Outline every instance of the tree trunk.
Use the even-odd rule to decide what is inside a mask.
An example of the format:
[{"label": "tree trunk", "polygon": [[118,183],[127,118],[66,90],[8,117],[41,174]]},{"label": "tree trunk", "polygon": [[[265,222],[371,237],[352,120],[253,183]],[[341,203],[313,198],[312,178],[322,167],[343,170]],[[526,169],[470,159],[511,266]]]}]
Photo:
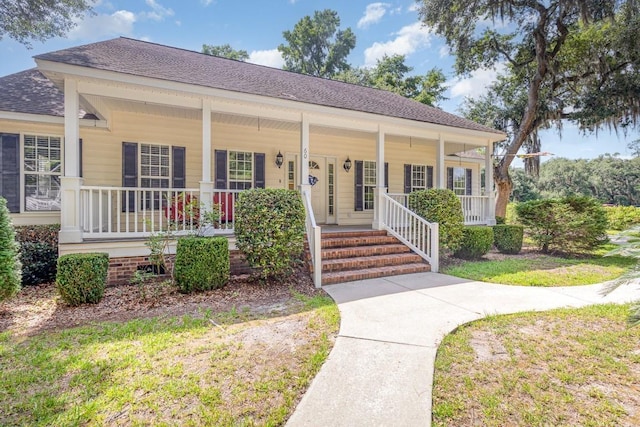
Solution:
[{"label": "tree trunk", "polygon": [[497,193],[495,204],[495,216],[505,218],[507,206],[512,191],[513,183],[508,173],[508,169],[511,162],[501,162],[494,167],[494,181],[496,185]]}]

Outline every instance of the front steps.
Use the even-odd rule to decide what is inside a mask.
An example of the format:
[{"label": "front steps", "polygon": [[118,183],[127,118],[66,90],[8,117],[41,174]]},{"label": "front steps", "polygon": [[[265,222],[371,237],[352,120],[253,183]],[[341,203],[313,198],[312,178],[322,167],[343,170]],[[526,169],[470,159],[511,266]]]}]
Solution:
[{"label": "front steps", "polygon": [[366,279],[412,273],[430,271],[430,266],[418,255],[414,253],[406,246],[398,241],[395,237],[387,235],[386,231],[354,231],[350,232],[338,232],[322,233],[322,285]]}]

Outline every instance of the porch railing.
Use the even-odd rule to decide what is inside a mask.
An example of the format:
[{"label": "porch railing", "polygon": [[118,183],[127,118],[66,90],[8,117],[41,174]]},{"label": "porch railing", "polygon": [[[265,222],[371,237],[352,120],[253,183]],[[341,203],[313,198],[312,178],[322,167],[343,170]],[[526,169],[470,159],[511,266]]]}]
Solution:
[{"label": "porch railing", "polygon": [[[487,224],[489,219],[492,217],[492,212],[489,197],[487,196],[463,196],[459,195],[458,198],[460,199],[465,225],[472,225]],[[398,193],[390,193],[388,196],[403,206],[408,208],[408,194]]]},{"label": "porch railing", "polygon": [[438,272],[439,266],[439,231],[438,224],[428,222],[423,218],[419,216],[389,195],[382,194],[382,213],[383,225],[387,231],[413,250],[430,264],[432,272]]},{"label": "porch railing", "polygon": [[306,232],[313,269],[313,280],[316,288],[320,288],[322,284],[321,273],[322,275],[321,244],[321,227],[317,225],[315,220],[309,191],[303,190],[302,193],[302,198],[306,214]]},{"label": "porch railing", "polygon": [[[80,192],[80,224],[84,237],[91,238],[147,237],[153,233],[170,229],[177,234],[185,234],[197,231],[203,206],[199,189],[168,189],[133,187],[82,186]],[[214,226],[217,234],[233,234],[233,222],[235,214],[235,202],[240,190],[218,190],[213,193],[213,209],[220,211],[220,217]]]}]

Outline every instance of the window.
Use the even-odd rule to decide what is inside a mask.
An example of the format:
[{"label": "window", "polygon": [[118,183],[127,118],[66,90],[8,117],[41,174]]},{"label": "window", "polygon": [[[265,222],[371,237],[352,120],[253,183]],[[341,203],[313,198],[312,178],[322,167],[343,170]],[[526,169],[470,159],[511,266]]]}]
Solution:
[{"label": "window", "polygon": [[170,172],[170,150],[169,146],[146,144],[140,144],[141,157],[140,186],[148,188],[169,188]]},{"label": "window", "polygon": [[228,165],[229,187],[231,189],[239,189],[243,190],[252,188],[253,178],[253,156],[251,152],[229,151],[229,161]]},{"label": "window", "polygon": [[411,178],[411,185],[412,191],[425,189],[427,188],[426,171],[426,166],[422,165],[412,165]]},{"label": "window", "polygon": [[33,135],[24,135],[24,160],[23,164],[24,170],[24,183],[25,211],[55,211],[60,210],[60,178],[62,170],[62,146],[60,137]]},{"label": "window", "polygon": [[453,190],[456,195],[466,195],[466,177],[465,168],[455,167],[453,169]]},{"label": "window", "polygon": [[335,209],[335,178],[334,163],[328,163],[328,215],[333,216]]},{"label": "window", "polygon": [[363,208],[366,210],[370,210],[374,209],[374,193],[376,185],[376,162],[372,161],[364,161],[363,167],[364,171],[363,189],[364,193],[364,203]]},{"label": "window", "polygon": [[294,161],[291,160],[287,162],[287,175],[288,189],[291,190],[295,190],[296,188],[296,182],[295,175],[296,177],[295,165]]}]

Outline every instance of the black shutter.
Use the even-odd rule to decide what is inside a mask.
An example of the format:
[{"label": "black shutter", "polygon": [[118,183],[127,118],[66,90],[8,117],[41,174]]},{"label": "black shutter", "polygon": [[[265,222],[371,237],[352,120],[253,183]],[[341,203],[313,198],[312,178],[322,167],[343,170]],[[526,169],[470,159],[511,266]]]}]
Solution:
[{"label": "black shutter", "polygon": [[354,174],[355,178],[355,186],[354,190],[355,194],[355,202],[354,211],[363,211],[363,200],[364,196],[363,179],[363,161],[359,160],[354,160],[355,172]]},{"label": "black shutter", "polygon": [[387,189],[387,193],[389,189],[389,165],[386,161],[384,164],[385,169],[384,172],[385,186]]},{"label": "black shutter", "polygon": [[407,194],[411,193],[412,187],[412,165],[410,164],[405,164],[404,167],[404,193]]},{"label": "black shutter", "polygon": [[227,150],[215,150],[215,189],[227,189]]},{"label": "black shutter", "polygon": [[78,161],[78,173],[79,177],[83,177],[83,140],[79,138]]},{"label": "black shutter", "polygon": [[433,188],[433,174],[434,170],[433,166],[427,166],[427,188]]},{"label": "black shutter", "polygon": [[447,170],[447,189],[452,190],[453,190],[453,175],[454,175],[452,167],[448,167]]},{"label": "black shutter", "polygon": [[10,212],[15,213],[20,213],[20,146],[19,142],[20,138],[19,134],[0,134],[0,195],[7,200],[7,207]]},{"label": "black shutter", "polygon": [[186,147],[178,147],[174,146],[172,149],[173,171],[172,176],[172,188],[182,189],[186,187]]},{"label": "black shutter", "polygon": [[265,188],[265,153],[254,153],[254,162],[255,166],[254,177],[254,188]]},{"label": "black shutter", "polygon": [[[130,142],[123,142],[122,155],[122,161],[123,169],[122,173],[123,181],[123,187],[138,187],[138,144]],[[123,193],[122,212],[133,212],[135,209],[135,191],[128,191],[128,196]]]},{"label": "black shutter", "polygon": [[466,169],[465,171],[466,175],[465,186],[466,184],[465,194],[468,195],[472,195],[472,169]]}]

